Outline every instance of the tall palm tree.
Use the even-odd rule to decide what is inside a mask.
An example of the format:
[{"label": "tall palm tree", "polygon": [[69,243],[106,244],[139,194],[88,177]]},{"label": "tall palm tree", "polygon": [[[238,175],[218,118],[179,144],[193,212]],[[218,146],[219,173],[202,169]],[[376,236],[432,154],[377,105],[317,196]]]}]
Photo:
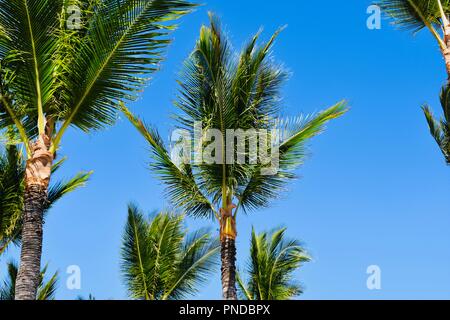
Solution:
[{"label": "tall palm tree", "polygon": [[[46,283],[45,278],[48,268],[48,264],[41,270],[40,276],[37,296],[36,300],[54,300],[58,281],[58,272],[54,273]],[[7,265],[8,274],[8,278],[4,281],[2,286],[0,286],[0,300],[15,300],[15,284],[17,279],[18,269],[16,262],[9,262]]]},{"label": "tall palm tree", "polygon": [[[215,18],[211,16],[211,26],[202,26],[199,39],[194,50],[186,62],[180,81],[180,92],[176,105],[180,111],[176,118],[178,127],[184,130],[191,137],[196,137],[201,130],[200,149],[207,149],[211,144],[211,137],[206,137],[208,129],[218,129],[221,135],[214,140],[222,146],[215,153],[215,162],[178,161],[172,157],[156,130],[147,126],[123,106],[124,112],[152,147],[154,160],[151,167],[167,187],[167,195],[173,205],[184,210],[192,216],[215,219],[220,228],[222,272],[223,299],[237,299],[235,282],[236,238],[236,218],[239,209],[245,212],[258,211],[270,204],[272,200],[282,193],[287,182],[296,177],[292,171],[304,161],[304,145],[310,138],[320,133],[327,122],[342,115],[346,111],[344,101],[314,116],[301,117],[294,121],[282,121],[277,117],[281,106],[280,100],[281,88],[286,78],[286,72],[272,61],[270,53],[279,31],[267,42],[257,46],[260,33],[256,34],[236,59]],[[283,131],[281,142],[269,147],[266,141],[271,141],[275,133],[259,140],[260,144],[272,150],[279,150],[279,168],[277,172],[268,174],[270,165],[259,157],[257,163],[250,161],[240,162],[228,159],[225,150],[235,151],[237,147],[232,139],[226,139],[226,130],[270,130],[281,127]],[[256,143],[246,140],[245,145],[246,151]],[[194,153],[194,158],[201,153],[196,146]]]},{"label": "tall palm tree", "polygon": [[[0,256],[5,252],[10,244],[20,244],[21,237],[23,226],[23,208],[25,184],[24,176],[26,164],[22,154],[16,145],[7,144],[4,151],[0,156]],[[85,185],[92,173],[93,172],[81,172],[69,180],[52,183],[49,189],[48,196],[44,211],[44,217],[50,208],[60,199],[65,195]],[[64,162],[64,158],[53,165],[52,171],[56,172]]]},{"label": "tall palm tree", "polygon": [[[26,150],[27,164],[25,175],[25,190],[21,258],[17,282],[16,299],[35,299],[39,280],[40,261],[42,249],[42,217],[45,206],[52,165],[64,135],[71,126],[87,132],[113,124],[117,116],[117,102],[134,100],[147,82],[149,74],[156,70],[163,56],[162,52],[169,42],[167,35],[175,26],[172,22],[188,12],[194,6],[184,0],[0,0],[0,127],[14,125]],[[81,21],[74,19],[71,10],[75,4],[80,10]]]},{"label": "tall palm tree", "polygon": [[449,124],[450,116],[449,102],[448,97],[450,82],[450,0],[379,0],[377,3],[385,13],[391,17],[396,25],[401,28],[417,32],[425,28],[429,30],[437,42],[445,61],[447,73],[447,84],[442,88],[440,97],[441,103],[445,116],[439,119],[434,116],[431,108],[427,105],[423,106],[423,110],[432,136],[436,141],[444,156],[447,163],[450,165],[450,128]]},{"label": "tall palm tree", "polygon": [[252,229],[250,254],[251,258],[248,264],[247,275],[248,280],[246,284],[239,274],[237,278],[239,292],[242,299],[251,300],[289,300],[303,293],[302,287],[296,282],[292,280],[294,272],[300,267],[302,263],[310,261],[310,257],[306,253],[299,241],[293,240],[285,239],[286,228],[274,230],[271,234],[265,232],[257,235]]},{"label": "tall palm tree", "polygon": [[184,217],[166,213],[161,213],[147,220],[142,212],[134,205],[129,205],[128,212],[128,217],[123,238],[122,253],[122,271],[130,296],[135,299],[155,300],[180,299],[195,293],[199,284],[207,280],[209,275],[213,272],[216,259],[220,248],[218,242],[211,239],[210,235],[204,230],[188,233],[184,226]]}]

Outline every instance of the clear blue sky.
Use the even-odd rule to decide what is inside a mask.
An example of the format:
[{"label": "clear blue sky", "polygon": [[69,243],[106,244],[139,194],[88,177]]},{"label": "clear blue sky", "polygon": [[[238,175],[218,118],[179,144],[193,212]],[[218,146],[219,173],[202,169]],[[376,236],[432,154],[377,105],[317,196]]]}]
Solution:
[{"label": "clear blue sky", "polygon": [[[395,30],[387,21],[383,21],[382,29],[373,31],[366,29],[366,10],[371,1],[321,1],[320,7],[313,1],[284,0],[282,5],[256,0],[209,0],[205,6],[183,19],[180,28],[173,35],[174,40],[162,69],[144,93],[143,98],[130,107],[168,136],[172,123],[169,115],[175,110],[171,103],[176,91],[175,81],[182,62],[193,47],[201,24],[208,22],[207,11],[214,11],[220,16],[236,49],[263,25],[266,38],[281,25],[289,25],[277,42],[274,55],[293,72],[284,92],[286,113],[290,115],[315,112],[345,98],[349,100],[352,109],[345,117],[332,123],[326,132],[311,143],[309,160],[299,171],[302,179],[291,185],[289,191],[269,209],[239,219],[238,257],[240,266],[244,266],[247,256],[251,225],[260,231],[282,225],[287,226],[289,236],[303,240],[314,259],[297,274],[306,290],[301,299],[445,299],[450,299],[450,213],[448,202],[450,191],[450,172],[429,133],[419,107],[426,101],[439,111],[438,93],[446,78],[444,65],[437,47],[427,32],[415,36]],[[80,170],[95,170],[89,186],[66,197],[51,212],[45,225],[44,262],[50,262],[49,270],[59,270],[62,276],[57,298],[70,299],[91,293],[100,299],[126,299],[126,291],[119,273],[119,253],[127,202],[134,201],[149,212],[168,206],[162,195],[162,187],[147,168],[150,153],[144,141],[122,117],[114,128],[88,136],[74,131],[64,138],[62,151],[69,159],[59,175],[68,177]],[[71,291],[65,288],[66,268],[70,265],[80,265],[82,273],[82,291]],[[377,264],[382,269],[382,291],[369,291],[366,287],[366,267]],[[220,299],[219,273],[203,288],[199,298]],[[209,223],[191,220],[192,229]]]}]

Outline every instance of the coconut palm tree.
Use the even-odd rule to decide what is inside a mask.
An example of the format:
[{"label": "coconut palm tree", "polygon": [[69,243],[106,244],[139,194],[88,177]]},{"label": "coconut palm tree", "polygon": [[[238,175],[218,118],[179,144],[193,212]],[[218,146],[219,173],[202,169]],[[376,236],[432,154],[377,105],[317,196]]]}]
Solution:
[{"label": "coconut palm tree", "polygon": [[[301,117],[292,121],[282,121],[277,117],[281,107],[280,97],[282,85],[287,76],[285,71],[271,59],[270,51],[279,32],[272,36],[268,42],[258,45],[260,33],[256,34],[245,47],[237,59],[228,41],[221,31],[218,21],[211,15],[211,25],[202,27],[194,50],[186,62],[180,78],[180,93],[175,106],[181,111],[175,116],[180,136],[194,137],[194,152],[183,152],[180,158],[177,151],[170,153],[156,130],[147,126],[123,106],[123,111],[152,147],[153,156],[152,169],[167,186],[167,197],[175,207],[181,208],[191,216],[216,220],[220,229],[223,299],[236,299],[235,271],[236,249],[236,217],[241,208],[244,212],[259,211],[270,204],[272,200],[282,193],[287,182],[295,178],[293,171],[304,159],[304,148],[307,141],[322,131],[326,123],[346,112],[345,103],[341,102],[315,116]],[[230,131],[235,133],[240,131],[264,133],[256,141],[251,138],[242,140],[244,147],[226,136]],[[249,151],[259,142],[261,153],[255,157]],[[278,135],[271,130],[277,128],[283,133]],[[181,141],[187,150],[192,145]],[[245,161],[236,160],[235,152]],[[209,133],[219,131],[213,139]],[[282,136],[279,142],[274,141],[277,136]],[[262,156],[267,151],[268,157]]]},{"label": "coconut palm tree", "polygon": [[130,296],[134,299],[156,300],[181,299],[196,293],[199,284],[206,281],[209,275],[214,271],[214,267],[220,247],[217,241],[212,240],[209,234],[204,230],[188,233],[184,225],[184,216],[168,213],[160,213],[147,220],[142,212],[134,205],[128,205],[128,217],[123,238],[122,253],[122,273]]},{"label": "coconut palm tree", "polygon": [[[36,300],[54,300],[57,286],[58,278],[58,272],[54,273],[49,280],[45,283],[45,278],[48,268],[47,264],[42,270],[40,274],[39,286],[38,287],[38,292]],[[15,285],[17,277],[18,272],[18,268],[16,262],[9,262],[7,265],[8,274],[8,278],[4,281],[2,286],[0,286],[0,300],[15,300]]]},{"label": "coconut palm tree", "polygon": [[[45,207],[52,166],[64,135],[71,126],[86,132],[97,130],[114,123],[117,116],[117,102],[134,100],[147,82],[149,73],[156,71],[163,55],[162,51],[169,42],[167,35],[175,27],[173,21],[185,14],[194,6],[188,2],[181,0],[0,0],[0,127],[13,125],[18,133],[26,151],[27,165],[25,175],[25,188],[21,258],[17,282],[16,299],[35,299],[39,280],[40,262],[42,247],[42,217]],[[116,159],[119,167],[120,159]]]},{"label": "coconut palm tree", "polygon": [[[20,243],[23,226],[23,208],[25,184],[24,178],[26,164],[21,151],[13,144],[6,144],[4,148],[6,150],[0,156],[0,256],[4,253],[11,244],[19,245]],[[47,203],[45,204],[44,217],[55,203],[65,195],[85,185],[92,173],[93,172],[81,172],[69,180],[52,183],[49,189]],[[65,160],[63,159],[54,164],[52,170],[54,173],[58,170]]]},{"label": "coconut palm tree", "polygon": [[305,262],[311,261],[299,241],[293,240],[285,239],[286,228],[275,230],[270,233],[265,232],[257,235],[252,229],[250,255],[251,256],[246,273],[247,282],[238,273],[237,280],[240,297],[245,300],[289,300],[303,293],[302,287],[296,282],[292,280],[294,272]]},{"label": "coconut palm tree", "polygon": [[380,0],[377,3],[386,14],[391,17],[396,25],[403,29],[411,30],[417,32],[425,28],[429,30],[437,42],[445,61],[447,73],[447,84],[442,88],[440,97],[441,103],[445,116],[439,119],[434,116],[431,108],[427,105],[423,106],[423,110],[432,136],[436,141],[444,156],[447,164],[450,164],[450,127],[448,123],[450,116],[449,102],[448,97],[450,82],[450,0]]}]

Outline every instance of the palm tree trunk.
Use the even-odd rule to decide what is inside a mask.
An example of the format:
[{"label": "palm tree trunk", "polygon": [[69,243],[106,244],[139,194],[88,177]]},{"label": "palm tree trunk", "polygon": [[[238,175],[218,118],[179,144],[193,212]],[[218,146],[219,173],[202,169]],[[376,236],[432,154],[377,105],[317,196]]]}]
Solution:
[{"label": "palm tree trunk", "polygon": [[448,76],[448,84],[450,84],[450,25],[446,25],[444,29],[444,39],[446,46],[446,47],[442,52],[445,61],[447,74]]},{"label": "palm tree trunk", "polygon": [[16,282],[16,289],[15,300],[35,300],[39,283],[43,235],[43,215],[47,200],[48,185],[50,180],[53,155],[49,152],[50,140],[47,136],[41,135],[31,146],[32,157],[27,160],[25,179],[25,189],[23,219],[22,241],[20,265]]},{"label": "palm tree trunk", "polygon": [[235,239],[230,237],[225,236],[221,241],[221,267],[222,285],[223,299],[228,300],[237,300],[236,287],[236,265],[235,267],[236,259],[236,250]]}]

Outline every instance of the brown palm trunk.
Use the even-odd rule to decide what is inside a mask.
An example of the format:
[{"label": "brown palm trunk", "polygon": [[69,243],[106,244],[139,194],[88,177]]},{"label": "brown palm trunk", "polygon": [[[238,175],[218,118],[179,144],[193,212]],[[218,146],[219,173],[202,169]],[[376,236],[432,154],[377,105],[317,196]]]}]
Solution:
[{"label": "brown palm trunk", "polygon": [[446,45],[446,49],[443,49],[442,52],[445,61],[447,74],[448,78],[447,79],[449,86],[450,84],[450,26],[446,26],[444,29],[444,41]]},{"label": "brown palm trunk", "polygon": [[221,242],[221,267],[222,285],[223,299],[228,300],[237,300],[236,285],[236,268],[235,264],[236,262],[236,250],[235,239],[228,237],[224,237]]},{"label": "brown palm trunk", "polygon": [[53,155],[49,152],[50,140],[47,136],[42,135],[31,146],[31,158],[27,160],[25,179],[25,187],[21,254],[20,261],[20,265],[16,281],[15,292],[15,300],[35,300],[39,283],[43,235],[43,215],[47,200],[48,185],[50,180]]},{"label": "brown palm trunk", "polygon": [[234,215],[233,217],[233,209],[237,207],[230,202],[232,201],[228,201],[228,207],[220,209],[221,216],[220,223],[221,256],[221,267],[222,287],[223,299],[228,300],[237,300],[236,283],[236,247],[235,240],[237,235],[236,228],[236,220]]}]

